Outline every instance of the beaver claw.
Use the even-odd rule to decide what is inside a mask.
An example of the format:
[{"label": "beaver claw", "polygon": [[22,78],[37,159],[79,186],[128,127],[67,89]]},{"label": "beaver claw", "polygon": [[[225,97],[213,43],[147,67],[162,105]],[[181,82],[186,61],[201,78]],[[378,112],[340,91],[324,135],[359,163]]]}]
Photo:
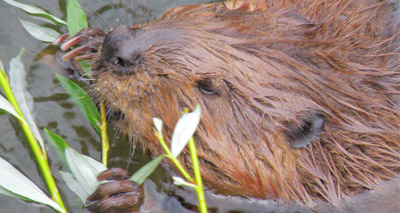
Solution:
[{"label": "beaver claw", "polygon": [[[68,61],[72,59],[77,60],[91,59],[97,53],[100,46],[103,42],[105,35],[104,31],[100,29],[96,28],[88,27],[79,32],[78,34],[73,37],[68,39],[69,35],[68,33],[62,35],[57,38],[52,44],[57,45],[61,44],[60,48],[63,51],[70,51],[63,55],[62,58],[63,61]],[[71,50],[70,50],[71,47],[75,46],[75,44],[79,46]]]},{"label": "beaver claw", "polygon": [[101,173],[98,177],[98,181],[108,181],[100,185],[93,194],[89,196],[86,202],[86,208],[91,212],[138,212],[143,202],[143,191],[142,187],[133,182],[128,180],[129,176],[128,172],[126,170],[119,168],[112,168]]}]

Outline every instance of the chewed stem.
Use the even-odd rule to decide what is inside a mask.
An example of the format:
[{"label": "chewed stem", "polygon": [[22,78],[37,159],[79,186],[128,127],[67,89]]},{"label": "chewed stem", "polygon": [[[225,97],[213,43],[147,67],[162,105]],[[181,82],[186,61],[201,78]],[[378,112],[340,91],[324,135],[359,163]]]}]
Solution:
[{"label": "chewed stem", "polygon": [[101,118],[101,122],[100,126],[102,142],[102,161],[103,165],[107,167],[107,163],[109,147],[109,143],[107,134],[106,119],[104,102],[102,100],[100,103]]}]

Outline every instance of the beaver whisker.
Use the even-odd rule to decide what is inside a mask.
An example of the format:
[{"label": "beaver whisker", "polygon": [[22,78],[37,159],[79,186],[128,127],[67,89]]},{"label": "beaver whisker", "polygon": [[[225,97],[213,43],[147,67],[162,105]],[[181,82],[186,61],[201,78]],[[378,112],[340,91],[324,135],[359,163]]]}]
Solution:
[{"label": "beaver whisker", "polygon": [[[129,156],[128,158],[129,160],[127,164],[126,169],[128,169],[132,158],[133,158],[134,151],[139,141],[140,135],[142,116],[142,100],[140,97],[138,104],[139,102],[139,109],[138,122],[136,130],[136,133],[132,132],[134,131],[134,125],[133,123],[131,124],[132,128],[131,129],[132,133],[131,134],[134,138],[131,139],[132,142],[129,151]],[[133,116],[134,116],[134,113],[132,111],[131,115],[132,116],[131,120],[132,122],[135,120]],[[133,105],[132,103],[131,107]],[[133,111],[134,109],[131,110]]]},{"label": "beaver whisker", "polygon": [[157,119],[158,117],[158,115],[157,115],[153,104],[152,97],[149,91],[146,91],[146,94],[149,101],[149,105],[151,109],[152,114],[152,118],[156,117]]}]

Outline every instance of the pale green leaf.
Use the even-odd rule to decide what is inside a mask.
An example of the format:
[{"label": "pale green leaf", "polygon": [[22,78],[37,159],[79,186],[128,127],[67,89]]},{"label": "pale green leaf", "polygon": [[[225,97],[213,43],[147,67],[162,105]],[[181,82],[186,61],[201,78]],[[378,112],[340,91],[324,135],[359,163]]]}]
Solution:
[{"label": "pale green leaf", "polygon": [[0,187],[0,194],[10,197],[16,198],[27,201],[27,200],[31,200],[30,199],[20,196],[17,194],[11,192],[2,187]]},{"label": "pale green leaf", "polygon": [[9,101],[1,95],[0,96],[0,109],[4,110],[9,113],[16,117],[18,119],[22,122],[26,122],[25,121],[21,116],[20,117],[13,107]]},{"label": "pale green leaf", "polygon": [[45,128],[45,132],[47,140],[47,141],[52,147],[55,151],[57,155],[64,164],[64,165],[68,167],[68,164],[66,160],[65,153],[65,149],[70,146],[65,142],[65,140],[58,135]]},{"label": "pale green leaf", "polygon": [[84,186],[81,186],[80,184],[74,177],[71,173],[59,171],[61,172],[59,172],[64,181],[67,185],[70,190],[72,191],[81,199],[82,203],[85,203],[88,196],[86,191],[84,190]]},{"label": "pale green leaf", "polygon": [[19,20],[23,26],[27,31],[30,34],[37,39],[44,42],[53,42],[60,34],[54,30],[50,28],[40,26],[31,22],[20,19]]},{"label": "pale green leaf", "polygon": [[10,69],[9,73],[10,79],[10,86],[20,108],[35,137],[38,141],[40,145],[43,150],[45,149],[43,140],[41,136],[34,120],[34,115],[31,114],[34,110],[33,105],[34,104],[33,99],[31,95],[27,89],[26,74],[23,63],[22,63],[21,59],[24,49],[22,47],[20,54],[16,57],[11,60],[10,65]]},{"label": "pale green leaf", "polygon": [[131,176],[130,180],[135,182],[140,185],[145,181],[147,177],[153,173],[153,172],[161,162],[165,156],[166,155],[162,155],[154,159],[141,168],[137,171]]},{"label": "pale green leaf", "polygon": [[4,1],[13,6],[21,9],[31,14],[38,15],[46,18],[55,23],[57,23],[67,25],[67,23],[59,18],[52,15],[48,13],[42,9],[37,7],[25,4],[12,0],[4,0]]},{"label": "pale green leaf", "polygon": [[84,202],[89,195],[97,188],[98,184],[97,178],[98,174],[107,169],[104,165],[90,157],[83,155],[79,153],[70,147],[61,137],[45,128],[46,137],[49,143],[54,149],[59,157],[62,161],[68,168],[71,173],[61,172],[62,177],[66,182],[70,189]]},{"label": "pale green leaf", "polygon": [[107,169],[104,165],[97,161],[89,157],[83,155],[71,148],[67,147],[65,150],[65,154],[66,160],[71,171],[74,177],[79,183],[85,193],[85,200],[91,194],[95,191],[99,184],[97,180],[97,176],[103,171]]},{"label": "pale green leaf", "polygon": [[171,143],[171,152],[173,156],[177,157],[185,147],[189,140],[193,135],[199,123],[201,115],[201,110],[199,105],[197,105],[195,109],[192,113],[187,113],[182,116],[178,121],[176,125],[172,136]]},{"label": "pale green leaf", "polygon": [[60,212],[65,212],[57,203],[52,200],[39,188],[31,181],[16,169],[10,164],[2,158],[0,156],[0,186],[10,193],[4,193],[10,195],[14,194],[18,195],[17,198],[20,196],[24,197],[27,199],[40,203],[48,205]]}]

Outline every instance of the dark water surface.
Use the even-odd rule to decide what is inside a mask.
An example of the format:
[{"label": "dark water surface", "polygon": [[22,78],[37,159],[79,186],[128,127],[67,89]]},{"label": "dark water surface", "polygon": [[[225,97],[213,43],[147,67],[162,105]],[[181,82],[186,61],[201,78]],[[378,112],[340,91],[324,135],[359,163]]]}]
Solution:
[{"label": "dark water surface", "polygon": [[[60,135],[76,150],[99,160],[101,147],[99,137],[79,110],[72,102],[54,76],[56,72],[67,75],[54,61],[53,55],[57,48],[38,41],[26,32],[18,20],[19,18],[48,26],[41,18],[32,18],[20,10],[0,0],[0,58],[8,71],[10,59],[17,55],[22,47],[26,48],[22,59],[27,73],[27,88],[34,98],[34,110],[38,126],[44,138],[43,128],[45,127]],[[89,25],[107,30],[111,27],[116,27],[122,24],[138,24],[148,22],[155,19],[164,13],[167,9],[177,5],[201,3],[205,0],[181,0],[125,1],[126,10],[116,8],[110,5],[116,5],[119,1],[107,0],[86,0],[80,1],[88,17]],[[43,191],[47,192],[47,188],[42,178],[41,173],[28,143],[16,119],[7,114],[1,114],[0,119],[0,155],[18,169],[40,187]],[[50,165],[68,212],[82,212],[80,200],[68,188],[58,174],[59,171],[67,171],[64,166],[51,148],[47,145]],[[21,201],[16,199],[0,196],[0,213],[7,212],[55,212],[49,207]],[[122,137],[111,136],[111,144],[109,162],[109,166],[116,166],[125,167],[128,161],[129,147],[126,138]],[[65,19],[65,0],[56,1],[52,0],[20,0],[21,2],[41,7],[56,16]],[[149,159],[138,152],[132,161],[129,170],[132,172]],[[61,33],[66,31],[65,26],[58,26],[54,28]],[[161,168],[153,177],[163,175]],[[127,11],[131,15],[129,20],[126,15]]]}]

